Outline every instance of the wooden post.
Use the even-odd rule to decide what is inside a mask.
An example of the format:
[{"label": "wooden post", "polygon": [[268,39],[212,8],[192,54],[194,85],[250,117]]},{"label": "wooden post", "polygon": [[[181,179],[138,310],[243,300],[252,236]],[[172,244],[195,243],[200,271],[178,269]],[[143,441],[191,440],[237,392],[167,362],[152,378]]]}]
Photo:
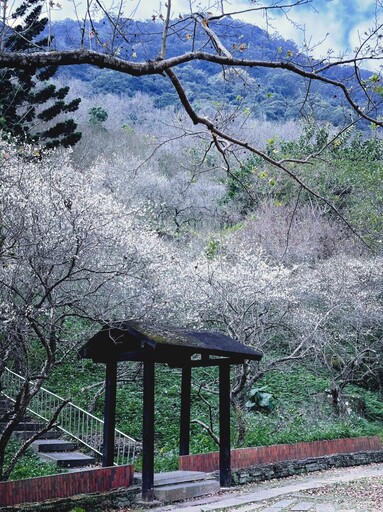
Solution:
[{"label": "wooden post", "polygon": [[102,466],[105,467],[113,466],[114,458],[114,442],[116,399],[117,373],[117,361],[106,363],[105,399],[104,410],[104,421],[103,444]]},{"label": "wooden post", "polygon": [[154,361],[148,358],[144,362],[144,380],[143,384],[144,388],[143,395],[143,450],[142,459],[142,499],[146,501],[152,501],[154,498],[154,398],[155,380]]},{"label": "wooden post", "polygon": [[220,483],[221,487],[230,487],[231,483],[231,464],[230,441],[230,364],[225,362],[219,366],[219,385],[220,389],[219,402],[220,434]]},{"label": "wooden post", "polygon": [[189,455],[190,439],[190,418],[191,396],[191,366],[183,366],[182,369],[181,396],[180,426],[180,440],[179,455]]}]

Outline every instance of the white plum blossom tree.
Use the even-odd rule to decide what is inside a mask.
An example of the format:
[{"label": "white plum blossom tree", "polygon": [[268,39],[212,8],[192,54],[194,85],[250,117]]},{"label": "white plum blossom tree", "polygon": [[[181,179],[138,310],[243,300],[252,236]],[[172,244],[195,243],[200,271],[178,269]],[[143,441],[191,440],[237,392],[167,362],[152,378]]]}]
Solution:
[{"label": "white plum blossom tree", "polygon": [[264,357],[260,364],[246,364],[234,369],[231,393],[233,405],[236,411],[238,443],[244,438],[246,424],[243,417],[244,404],[252,387],[266,373],[299,362],[313,370],[326,368],[329,375],[329,393],[336,412],[342,412],[342,394],[347,383],[366,384],[367,379],[378,383],[382,341],[381,326],[383,311],[381,296],[382,276],[382,257],[353,257],[343,254],[314,263],[284,264],[271,259],[252,239],[247,239],[234,232],[208,242],[203,253],[190,258],[175,250],[172,271],[163,275],[162,302],[157,303],[163,315],[174,323],[192,326],[201,329],[219,330],[264,353]]},{"label": "white plum blossom tree", "polygon": [[35,157],[32,148],[16,146],[3,142],[1,146],[0,222],[1,226],[0,271],[0,375],[6,365],[20,373],[25,379],[18,392],[15,404],[0,418],[6,425],[0,436],[0,478],[5,479],[9,476],[14,460],[7,469],[3,467],[5,448],[13,431],[21,420],[29,403],[48,377],[54,366],[87,337],[99,322],[137,317],[145,314],[156,300],[155,284],[159,264],[166,254],[157,235],[150,231],[138,217],[104,186],[106,177],[96,166],[90,171],[82,172],[73,168],[66,152],[45,154],[42,160]]},{"label": "white plum blossom tree", "polygon": [[329,390],[334,409],[338,412],[342,412],[342,394],[347,384],[367,384],[369,380],[379,386],[382,344],[382,333],[381,326],[383,314],[382,291],[382,273],[383,261],[381,256],[369,257],[354,257],[343,255],[338,256],[312,266],[302,265],[292,284],[297,303],[295,321],[303,325],[311,326],[315,350],[314,360],[319,368],[326,368],[331,376]]},{"label": "white plum blossom tree", "polygon": [[[123,142],[125,152],[113,169],[109,162],[116,143],[111,136],[101,135],[107,143],[108,160],[97,159],[87,146],[81,147],[90,168],[75,169],[66,153],[35,154],[31,148],[1,143],[0,223],[0,374],[6,364],[22,372],[26,379],[18,394],[17,404],[2,417],[8,422],[0,438],[0,478],[7,478],[13,466],[3,468],[4,448],[27,406],[53,368],[90,328],[89,322],[141,316],[198,328],[219,329],[265,353],[263,366],[246,365],[235,370],[232,393],[233,403],[239,407],[258,377],[287,361],[320,360],[334,376],[330,391],[336,404],[346,383],[376,372],[381,341],[379,326],[382,316],[381,279],[381,258],[348,259],[316,239],[316,226],[313,230],[311,255],[293,256],[283,262],[277,258],[286,251],[284,244],[266,254],[255,239],[230,232],[196,236],[197,244],[165,240],[147,228],[147,219],[171,228],[173,238],[201,212],[212,211],[222,192],[222,177],[237,179],[233,174],[250,155],[259,157],[278,173],[289,177],[301,192],[306,189],[326,210],[327,216],[334,215],[355,232],[337,207],[306,184],[299,169],[326,157],[326,150],[359,121],[381,127],[382,90],[379,68],[382,57],[380,26],[381,1],[376,1],[376,25],[362,36],[359,46],[350,58],[328,54],[317,60],[307,47],[304,52],[277,51],[273,59],[261,52],[258,58],[247,58],[247,44],[235,44],[218,36],[218,24],[235,14],[227,1],[209,2],[205,7],[191,0],[188,12],[173,18],[172,2],[168,0],[164,12],[155,14],[155,29],[162,34],[158,48],[152,48],[151,34],[140,34],[141,58],[134,52],[122,59],[121,48],[132,48],[129,31],[125,30],[131,21],[123,12],[123,1],[116,12],[97,2],[109,28],[110,41],[91,30],[95,12],[89,7],[82,20],[82,37],[78,47],[68,50],[41,47],[25,53],[0,50],[0,67],[33,70],[51,65],[61,66],[87,64],[139,78],[161,77],[173,88],[181,108],[171,120],[172,130],[149,116],[139,97],[134,111],[138,118],[145,113],[145,124],[155,126],[156,137],[143,149],[139,143],[142,133],[131,133]],[[316,106],[309,101],[316,84],[342,98],[351,113],[323,142],[298,156],[281,157],[256,136],[258,119],[247,123],[248,113],[235,107],[224,108],[194,100],[182,83],[182,70],[199,62],[216,67],[222,79],[211,80],[211,88],[220,87],[224,79],[237,80],[253,87],[250,70],[273,70],[278,80],[283,76],[299,76],[307,92],[301,108]],[[160,151],[165,142],[183,138],[199,138],[197,158],[175,158]],[[293,10],[309,4],[311,0],[294,0],[263,5],[252,1],[243,10],[268,14],[277,10],[291,17]],[[216,183],[207,195],[204,181],[194,188],[194,173],[218,168]],[[299,221],[295,232],[288,221],[281,228],[301,249]],[[180,51],[175,41],[182,33],[190,44],[190,51]],[[369,79],[362,79],[362,67],[367,64],[378,69]],[[326,241],[336,240],[338,223],[330,225]],[[189,180],[175,171],[178,164],[190,168]],[[160,164],[144,167],[151,157],[161,155]],[[273,206],[263,214],[273,219],[278,217]],[[258,229],[257,233],[270,238],[270,231]],[[186,145],[179,144],[178,151],[186,153]],[[184,196],[185,191],[194,189],[194,196]],[[299,212],[298,201],[291,213]],[[150,208],[141,198],[150,199]],[[145,169],[144,178],[136,172]],[[345,74],[345,64],[352,64]],[[109,114],[108,123],[116,118]]]}]

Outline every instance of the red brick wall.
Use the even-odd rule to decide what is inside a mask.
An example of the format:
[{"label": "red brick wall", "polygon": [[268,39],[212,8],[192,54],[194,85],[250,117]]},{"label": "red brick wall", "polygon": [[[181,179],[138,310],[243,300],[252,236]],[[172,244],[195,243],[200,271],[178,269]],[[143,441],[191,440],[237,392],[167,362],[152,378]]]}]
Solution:
[{"label": "red brick wall", "polygon": [[24,503],[37,503],[56,498],[65,498],[84,493],[105,492],[122,487],[129,487],[133,483],[134,465],[112,467],[95,469],[78,472],[21,480],[0,482],[0,507],[11,506]]},{"label": "red brick wall", "polygon": [[[293,444],[274,445],[265,447],[259,447],[236,449],[231,450],[231,465],[232,469],[239,469],[255,465],[271,463],[281,461],[302,459],[342,453],[352,453],[360,451],[376,451],[382,449],[382,444],[379,436],[373,437],[351,438],[322,441],[305,442]],[[180,470],[191,470],[209,472],[215,471],[219,469],[219,452],[212,452],[203,454],[179,456],[179,466]]]}]

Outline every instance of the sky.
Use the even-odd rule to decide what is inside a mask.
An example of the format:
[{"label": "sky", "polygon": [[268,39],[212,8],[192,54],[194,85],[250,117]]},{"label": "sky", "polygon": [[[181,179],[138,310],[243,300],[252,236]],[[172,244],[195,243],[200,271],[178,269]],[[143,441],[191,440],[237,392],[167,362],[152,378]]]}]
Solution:
[{"label": "sky", "polygon": [[[293,40],[299,44],[305,40],[310,47],[319,45],[314,53],[315,57],[325,56],[328,49],[332,49],[335,54],[351,52],[358,44],[361,36],[374,23],[375,1],[367,0],[310,0],[308,4],[291,9],[289,13],[290,20],[280,11],[272,11],[272,28],[284,38]],[[190,12],[190,4],[193,11],[200,10],[217,12],[213,5],[223,4],[226,12],[246,10],[252,7],[260,5],[272,5],[276,0],[253,1],[249,0],[172,0],[172,9],[174,17]],[[125,0],[125,15],[132,18],[149,19],[153,14],[164,13],[166,1],[152,0]],[[235,17],[264,28],[265,24],[264,15],[259,11],[239,14]],[[72,0],[62,0],[60,17],[71,17],[69,5],[73,5]],[[283,0],[283,4],[288,4],[295,0]],[[295,24],[302,29],[297,31]],[[379,9],[383,12],[383,8]]]}]

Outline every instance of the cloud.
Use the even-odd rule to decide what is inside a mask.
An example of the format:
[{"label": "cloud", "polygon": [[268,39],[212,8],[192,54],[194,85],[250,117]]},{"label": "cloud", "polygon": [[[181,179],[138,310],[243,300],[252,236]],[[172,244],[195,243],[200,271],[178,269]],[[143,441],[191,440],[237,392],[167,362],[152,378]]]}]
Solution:
[{"label": "cloud", "polygon": [[[337,54],[348,53],[352,51],[359,41],[359,35],[374,23],[375,3],[368,0],[312,0],[311,2],[291,9],[286,13],[280,10],[271,9],[268,14],[272,27],[285,38],[294,40],[299,43],[305,40],[315,46],[322,42],[321,46],[316,48],[315,52],[317,56],[326,54],[328,49],[332,49]],[[258,12],[239,15],[247,21],[265,27],[265,17]],[[249,1],[241,0],[237,4],[244,8],[249,8]],[[276,2],[269,0],[263,3],[270,6]]]},{"label": "cloud", "polygon": [[[151,19],[152,15],[161,13],[165,15],[166,10],[165,5],[166,1],[129,0],[124,1],[124,17],[145,20]],[[69,18],[75,18],[72,0],[61,0],[61,10],[54,10],[51,17],[55,20]],[[189,12],[189,0],[172,0],[172,9],[174,17],[176,17],[181,13]],[[80,18],[84,14],[87,2],[84,0],[76,2],[76,7]],[[101,0],[101,2],[107,10],[112,6],[119,6],[119,3],[112,0]]]}]

